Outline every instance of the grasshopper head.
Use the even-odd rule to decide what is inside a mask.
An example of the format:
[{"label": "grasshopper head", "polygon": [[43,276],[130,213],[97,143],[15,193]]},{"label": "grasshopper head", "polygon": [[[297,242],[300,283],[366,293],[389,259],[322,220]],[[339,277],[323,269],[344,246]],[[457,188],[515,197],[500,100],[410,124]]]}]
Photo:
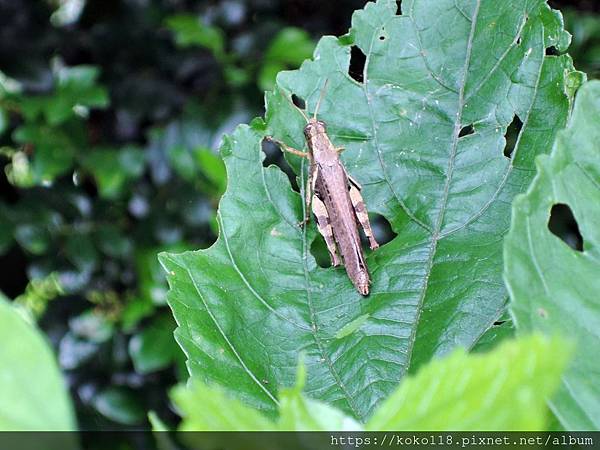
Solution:
[{"label": "grasshopper head", "polygon": [[320,134],[326,134],[326,127],[325,123],[314,118],[311,118],[308,122],[304,129],[304,133],[307,140],[311,140]]}]

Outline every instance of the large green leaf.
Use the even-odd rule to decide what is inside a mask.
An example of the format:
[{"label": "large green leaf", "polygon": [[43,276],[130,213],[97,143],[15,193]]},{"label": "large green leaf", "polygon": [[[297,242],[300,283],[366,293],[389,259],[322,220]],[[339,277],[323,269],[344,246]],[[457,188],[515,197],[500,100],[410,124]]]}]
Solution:
[{"label": "large green leaf", "polygon": [[[515,200],[513,208],[513,222],[505,243],[505,277],[512,298],[511,309],[518,331],[527,333],[536,330],[553,333],[560,332],[577,340],[578,345],[575,359],[563,377],[559,391],[550,406],[566,430],[583,430],[600,429],[600,324],[600,81],[587,83],[579,92],[572,119],[568,128],[559,134],[552,154],[537,159],[538,174],[527,194]],[[572,210],[583,238],[583,251],[574,250],[550,231],[548,225],[551,208],[557,204],[567,204]]]},{"label": "large green leaf", "polygon": [[42,430],[49,431],[74,430],[76,426],[71,403],[52,350],[39,331],[24,319],[14,307],[0,293],[0,368],[0,431],[27,431]]},{"label": "large green leaf", "polygon": [[[276,92],[267,95],[266,125],[260,119],[225,138],[222,150],[229,182],[218,212],[220,238],[210,250],[160,256],[171,286],[170,303],[179,325],[176,337],[186,353],[190,372],[205,381],[219,383],[249,404],[274,413],[279,387],[293,384],[295,361],[300,350],[306,352],[307,395],[330,403],[363,421],[408,371],[460,345],[469,348],[504,313],[507,297],[502,278],[502,238],[508,228],[512,196],[524,190],[532,177],[534,156],[550,150],[556,130],[564,126],[570,106],[569,94],[578,80],[568,56],[544,56],[547,46],[563,51],[570,41],[559,16],[540,0],[485,2],[474,0],[418,0],[402,2],[403,15],[396,15],[396,1],[381,0],[354,14],[351,34],[342,38],[324,37],[318,44],[313,61],[305,62],[300,70],[280,73]],[[293,191],[286,176],[276,167],[262,167],[261,140],[270,134],[297,148],[303,147],[303,117],[282,97],[293,92],[305,100],[312,114],[325,80],[330,80],[320,113],[335,144],[347,147],[342,156],[349,171],[362,185],[368,209],[385,216],[399,236],[367,258],[373,276],[372,295],[365,299],[355,291],[342,268],[319,268],[309,250],[316,233],[314,224],[303,230],[296,225],[302,216],[302,197]],[[505,132],[516,116],[524,123],[511,159],[504,156]],[[348,75],[353,42],[367,56],[361,83]],[[300,188],[306,175],[306,164],[291,156],[291,163],[301,173]]]},{"label": "large green leaf", "polygon": [[[548,410],[544,401],[557,387],[568,358],[569,346],[559,339],[546,339],[538,335],[507,342],[488,354],[468,354],[463,350],[457,350],[452,355],[424,366],[417,375],[407,378],[391,396],[377,409],[364,428],[371,431],[390,430],[400,431],[477,430],[544,430]],[[305,430],[310,431],[361,430],[362,426],[338,410],[305,397],[302,393],[304,374],[301,364],[298,382],[294,388],[283,389],[280,395],[281,403],[278,421],[269,420],[258,412],[225,395],[219,387],[210,387],[196,381],[186,388],[180,387],[173,392],[173,398],[183,418],[181,429],[189,431],[196,430],[260,431],[271,430],[294,431]]]}]

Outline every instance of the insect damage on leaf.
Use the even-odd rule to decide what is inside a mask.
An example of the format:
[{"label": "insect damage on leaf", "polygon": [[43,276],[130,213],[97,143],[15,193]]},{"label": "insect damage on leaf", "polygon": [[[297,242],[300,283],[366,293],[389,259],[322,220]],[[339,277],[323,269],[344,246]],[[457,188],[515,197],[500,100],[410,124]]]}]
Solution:
[{"label": "insect damage on leaf", "polygon": [[[542,0],[512,0],[500,3],[471,0],[404,0],[400,16],[394,0],[379,0],[354,13],[350,34],[342,38],[322,37],[311,61],[306,61],[299,70],[279,73],[275,91],[266,94],[266,116],[226,137],[222,149],[229,182],[217,216],[221,234],[213,247],[203,251],[161,255],[161,263],[171,272],[169,301],[178,322],[177,339],[187,355],[190,373],[217,384],[247,403],[275,415],[279,387],[293,384],[297,354],[306,353],[306,395],[332,404],[363,421],[409,371],[459,345],[470,349],[504,312],[506,296],[502,278],[502,239],[508,228],[512,197],[525,189],[532,177],[535,155],[549,151],[557,131],[566,123],[575,86],[570,56],[545,56],[545,48],[554,44],[564,53],[569,42],[560,17]],[[338,157],[350,175],[362,184],[361,194],[369,210],[386,218],[397,237],[366,257],[372,282],[368,302],[355,290],[342,269],[318,266],[309,249],[318,232],[316,225],[297,227],[305,211],[304,200],[279,168],[262,165],[261,141],[268,136],[298,150],[305,148],[304,119],[288,100],[294,93],[313,114],[325,79],[330,82],[318,114],[334,144],[346,148]],[[308,159],[289,155],[288,160],[297,177],[300,192],[305,193],[310,166]],[[505,133],[516,114],[523,122],[510,159],[504,156]],[[352,45],[365,55],[361,83],[349,76]],[[474,132],[460,138],[460,130],[472,123]],[[346,334],[351,322],[361,326]]]}]

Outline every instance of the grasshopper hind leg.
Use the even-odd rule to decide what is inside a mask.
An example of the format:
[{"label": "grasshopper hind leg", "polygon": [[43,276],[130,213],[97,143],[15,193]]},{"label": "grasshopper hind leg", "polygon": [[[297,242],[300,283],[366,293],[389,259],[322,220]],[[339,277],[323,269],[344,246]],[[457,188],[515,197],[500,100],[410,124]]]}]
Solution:
[{"label": "grasshopper hind leg", "polygon": [[353,207],[357,218],[362,227],[365,234],[368,239],[372,250],[377,249],[379,246],[373,235],[367,211],[361,194],[359,190],[355,185],[351,183],[350,186],[350,196]]},{"label": "grasshopper hind leg", "polygon": [[326,243],[331,259],[333,266],[340,266],[341,261],[337,253],[337,249],[333,234],[333,230],[331,225],[330,220],[325,204],[315,195],[312,196],[312,210],[316,217],[318,231],[323,237]]}]

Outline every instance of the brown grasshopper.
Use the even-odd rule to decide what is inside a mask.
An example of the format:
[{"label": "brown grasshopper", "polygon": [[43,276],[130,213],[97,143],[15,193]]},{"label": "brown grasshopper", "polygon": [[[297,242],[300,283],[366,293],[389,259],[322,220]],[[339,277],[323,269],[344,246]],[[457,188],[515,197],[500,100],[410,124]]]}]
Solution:
[{"label": "brown grasshopper", "polygon": [[324,237],[333,266],[345,265],[346,272],[359,293],[365,296],[369,294],[370,277],[361,244],[357,223],[360,224],[373,250],[379,247],[373,235],[366,208],[360,192],[362,187],[347,172],[339,156],[343,148],[334,146],[328,136],[325,123],[316,118],[326,86],[326,81],[317,104],[313,117],[309,119],[303,111],[288,100],[303,116],[307,123],[304,129],[304,133],[308,146],[308,152],[299,151],[280,141],[268,138],[285,151],[308,159],[310,163],[309,175],[306,190],[306,213],[301,225],[309,221],[311,203],[312,211],[316,217],[318,231]]}]

